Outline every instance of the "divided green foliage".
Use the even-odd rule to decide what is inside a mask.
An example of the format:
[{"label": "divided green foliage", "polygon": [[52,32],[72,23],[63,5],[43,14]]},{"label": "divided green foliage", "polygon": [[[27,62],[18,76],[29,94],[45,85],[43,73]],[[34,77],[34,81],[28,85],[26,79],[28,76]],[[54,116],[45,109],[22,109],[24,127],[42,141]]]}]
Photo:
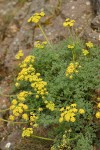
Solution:
[{"label": "divided green foliage", "polygon": [[[55,130],[56,133],[58,137],[55,143],[59,145],[60,143],[58,139],[62,136],[67,128],[67,130],[71,127],[72,130],[71,137],[68,138],[73,138],[77,136],[77,134],[81,135],[77,139],[72,141],[70,145],[74,143],[74,147],[76,147],[72,149],[75,150],[79,149],[83,150],[87,149],[90,150],[93,144],[93,142],[95,138],[95,127],[96,129],[95,123],[93,119],[95,113],[93,107],[95,102],[91,100],[94,96],[95,92],[96,89],[100,89],[99,77],[100,71],[100,62],[99,64],[100,59],[99,54],[100,54],[99,49],[99,47],[95,47],[90,49],[89,51],[89,55],[85,57],[82,53],[82,48],[84,48],[84,44],[80,41],[77,43],[75,43],[75,50],[77,58],[77,60],[79,63],[81,67],[78,69],[78,73],[73,75],[73,79],[71,80],[65,76],[66,69],[71,61],[72,61],[72,55],[71,51],[67,47],[69,43],[71,43],[70,39],[69,41],[64,41],[55,46],[53,49],[46,47],[43,49],[33,49],[32,53],[36,58],[35,64],[34,67],[36,68],[37,72],[40,72],[42,79],[48,83],[47,88],[49,93],[48,96],[55,104],[58,108],[65,107],[66,105],[70,105],[72,103],[76,103],[79,108],[81,108],[80,107],[84,109],[86,113],[84,114],[82,118],[77,118],[78,122],[77,121],[73,124],[74,123],[70,123],[70,125],[61,123],[61,125],[58,125],[59,132]],[[47,113],[46,115],[50,119],[42,119],[45,118],[44,113],[41,117],[40,122],[45,126],[53,123],[57,124],[57,120],[59,113],[51,113],[52,117]],[[89,133],[91,137],[91,138],[87,137],[85,131],[87,127],[87,130],[91,129]],[[58,136],[60,133],[60,137]],[[93,132],[91,132],[92,129]]]}]

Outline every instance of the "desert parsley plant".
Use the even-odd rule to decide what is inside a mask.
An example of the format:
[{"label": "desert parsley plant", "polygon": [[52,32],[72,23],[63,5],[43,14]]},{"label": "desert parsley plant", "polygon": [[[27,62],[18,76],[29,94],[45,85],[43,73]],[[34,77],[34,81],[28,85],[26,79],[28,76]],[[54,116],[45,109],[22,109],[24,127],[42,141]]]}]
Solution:
[{"label": "desert parsley plant", "polygon": [[49,139],[40,137],[45,140],[49,140],[53,141],[53,145],[51,146],[51,150],[79,150],[91,150],[93,147],[93,145],[96,141],[96,135],[98,123],[97,122],[100,117],[100,98],[96,97],[95,90],[100,90],[99,73],[100,66],[99,59],[99,47],[94,46],[94,44],[90,41],[85,43],[78,39],[74,40],[72,29],[76,21],[67,18],[63,24],[63,26],[69,30],[71,35],[67,41],[62,41],[58,44],[52,47],[44,32],[40,23],[41,18],[45,16],[44,11],[39,13],[35,13],[32,17],[29,18],[28,22],[36,23],[40,28],[43,34],[46,41],[41,42],[37,40],[34,45],[34,48],[29,56],[22,60],[23,54],[22,49],[15,55],[16,59],[21,59],[19,66],[19,72],[15,81],[15,85],[14,90],[15,95],[12,96],[11,101],[9,121],[15,123],[21,124],[22,130],[22,137],[29,137],[34,135],[34,130],[40,126],[42,126],[48,129],[49,125],[52,129],[52,133],[48,131]]}]

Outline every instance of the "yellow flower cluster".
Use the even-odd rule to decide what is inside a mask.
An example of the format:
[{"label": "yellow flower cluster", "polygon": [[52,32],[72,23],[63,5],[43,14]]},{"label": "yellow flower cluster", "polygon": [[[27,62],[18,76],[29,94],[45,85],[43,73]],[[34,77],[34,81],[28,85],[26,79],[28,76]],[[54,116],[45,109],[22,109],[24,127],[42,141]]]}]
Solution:
[{"label": "yellow flower cluster", "polygon": [[20,85],[17,81],[15,84],[16,87],[19,87]]},{"label": "yellow flower cluster", "polygon": [[86,46],[90,48],[94,47],[93,46],[93,43],[90,41],[86,43]]},{"label": "yellow flower cluster", "polygon": [[30,137],[33,133],[33,129],[31,128],[23,128],[22,137]]},{"label": "yellow flower cluster", "polygon": [[[39,118],[34,114],[36,113],[30,112],[30,125],[34,127],[37,127],[38,125],[37,123],[36,125],[36,120]],[[35,123],[35,124],[34,125],[34,123]]]},{"label": "yellow flower cluster", "polygon": [[10,110],[12,111],[12,115],[9,116],[9,118],[12,122],[13,121],[17,118],[15,117],[21,117],[22,115],[22,117],[26,122],[28,119],[28,115],[26,113],[22,113],[28,109],[28,106],[25,104],[19,101],[20,100],[13,99],[11,103]]},{"label": "yellow flower cluster", "polygon": [[36,98],[39,98],[39,95],[43,97],[41,98],[44,98],[44,95],[48,94],[48,93],[45,87],[47,84],[46,82],[41,79],[43,78],[40,78],[40,73],[35,73],[35,68],[33,67],[35,58],[34,56],[27,56],[24,61],[20,64],[21,70],[19,73],[17,78],[17,82],[20,81],[25,81],[30,82],[31,87],[33,88],[36,93]]},{"label": "yellow flower cluster", "polygon": [[24,102],[29,95],[32,95],[32,92],[22,91],[18,94],[17,95],[17,99],[22,102]]},{"label": "yellow flower cluster", "polygon": [[42,42],[38,41],[37,40],[34,44],[35,49],[36,48],[43,49],[47,43],[47,41]]},{"label": "yellow flower cluster", "polygon": [[68,78],[68,75],[71,80],[73,78],[72,74],[77,73],[78,73],[78,72],[77,68],[80,67],[78,62],[74,62],[76,63],[70,63],[68,67],[67,66],[66,75]]},{"label": "yellow flower cluster", "polygon": [[84,109],[78,109],[76,108],[76,104],[71,104],[70,106],[66,106],[66,108],[64,108],[64,107],[60,109],[61,113],[59,120],[60,123],[64,121],[71,122],[75,122],[76,120],[75,116],[79,113],[80,114],[84,114],[85,113]]},{"label": "yellow flower cluster", "polygon": [[17,59],[19,59],[25,55],[23,53],[22,50],[19,50],[15,57]]},{"label": "yellow flower cluster", "polygon": [[85,56],[89,54],[89,51],[85,49],[82,49],[83,56],[84,54]]},{"label": "yellow flower cluster", "polygon": [[42,11],[39,13],[32,14],[34,15],[32,16],[28,19],[28,22],[38,23],[40,21],[41,17],[44,17],[45,15],[46,14]]},{"label": "yellow flower cluster", "polygon": [[67,46],[69,49],[73,49],[74,47],[74,45],[69,45]]},{"label": "yellow flower cluster", "polygon": [[47,108],[52,111],[54,111],[55,107],[55,105],[51,100],[50,102],[46,101],[45,100],[46,108]]},{"label": "yellow flower cluster", "polygon": [[33,64],[35,60],[35,57],[33,55],[29,55],[29,57],[28,55],[20,65],[20,68],[24,68],[29,66],[29,64]]},{"label": "yellow flower cluster", "polygon": [[97,119],[100,119],[100,97],[98,97],[97,100],[99,101],[97,105],[98,111],[97,111],[95,116],[96,116]]},{"label": "yellow flower cluster", "polygon": [[22,114],[22,118],[26,121],[30,120],[29,119],[29,118],[27,113],[23,113],[25,114]]},{"label": "yellow flower cluster", "polygon": [[63,24],[64,27],[69,26],[67,27],[72,27],[74,25],[75,21],[76,20],[70,20],[68,17]]}]

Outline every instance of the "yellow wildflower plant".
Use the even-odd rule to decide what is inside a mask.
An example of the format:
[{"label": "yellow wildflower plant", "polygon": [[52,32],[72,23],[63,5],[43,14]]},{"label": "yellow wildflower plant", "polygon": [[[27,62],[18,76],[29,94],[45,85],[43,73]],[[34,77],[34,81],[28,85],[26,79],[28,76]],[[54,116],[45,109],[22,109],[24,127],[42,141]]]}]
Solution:
[{"label": "yellow wildflower plant", "polygon": [[19,59],[24,56],[23,51],[21,50],[19,50],[15,57],[17,59]]},{"label": "yellow wildflower plant", "polygon": [[88,48],[92,48],[93,47],[93,43],[90,41],[89,40],[86,44],[86,45]]}]

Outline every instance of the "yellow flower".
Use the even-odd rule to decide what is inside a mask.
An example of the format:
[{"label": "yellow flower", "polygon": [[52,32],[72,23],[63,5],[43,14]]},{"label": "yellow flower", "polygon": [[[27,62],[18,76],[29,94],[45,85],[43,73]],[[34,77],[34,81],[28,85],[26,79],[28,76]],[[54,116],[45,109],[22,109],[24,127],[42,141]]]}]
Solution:
[{"label": "yellow flower", "polygon": [[10,110],[13,110],[16,106],[15,105],[11,105],[10,108]]},{"label": "yellow flower", "polygon": [[84,49],[82,49],[82,52],[85,56],[89,54],[89,51]]},{"label": "yellow flower", "polygon": [[73,49],[75,47],[72,45],[68,45],[69,50],[70,49]]},{"label": "yellow flower", "polygon": [[93,43],[90,41],[86,43],[86,46],[90,48],[94,47],[93,46]]},{"label": "yellow flower", "polygon": [[78,110],[76,108],[72,108],[72,112],[76,113]]},{"label": "yellow flower", "polygon": [[84,109],[79,109],[79,113],[82,114],[86,113],[85,112]]},{"label": "yellow flower", "polygon": [[12,113],[17,117],[19,117],[21,115],[17,112],[12,111],[14,112]]},{"label": "yellow flower", "polygon": [[17,81],[15,84],[16,87],[19,87],[20,85]]},{"label": "yellow flower", "polygon": [[42,10],[42,12],[33,14],[33,16],[31,16],[28,20],[28,22],[38,23],[40,21],[41,17],[45,16],[45,14]]},{"label": "yellow flower", "polygon": [[45,14],[42,10],[42,12],[40,12],[40,16],[43,16],[41,17],[45,16]]},{"label": "yellow flower", "polygon": [[66,112],[61,113],[61,117],[62,117],[66,114],[65,113]]},{"label": "yellow flower", "polygon": [[23,56],[25,55],[23,54],[22,50],[19,50],[15,57],[17,59],[19,59]]},{"label": "yellow flower", "polygon": [[69,76],[70,79],[74,79],[73,78],[72,74],[71,76]]},{"label": "yellow flower", "polygon": [[24,136],[29,137],[33,134],[33,129],[31,128],[23,128],[22,137],[26,137]]},{"label": "yellow flower", "polygon": [[76,118],[75,120],[75,117],[71,117],[70,120],[71,122],[75,122]]},{"label": "yellow flower", "polygon": [[13,120],[15,119],[13,115],[10,115],[9,118],[11,121],[15,121]]},{"label": "yellow flower", "polygon": [[17,100],[15,99],[13,99],[11,103],[14,105],[18,104],[17,103]]},{"label": "yellow flower", "polygon": [[68,123],[70,120],[70,114],[66,114],[65,117],[65,119]]},{"label": "yellow flower", "polygon": [[36,99],[40,98],[39,97],[39,95],[36,95]]},{"label": "yellow flower", "polygon": [[69,26],[67,27],[72,27],[74,25],[75,21],[76,20],[70,20],[68,17],[63,24],[64,27]]},{"label": "yellow flower", "polygon": [[55,107],[55,104],[51,101],[47,103],[46,108],[51,109],[49,110],[54,111]]},{"label": "yellow flower", "polygon": [[98,97],[97,100],[100,101],[100,97]]},{"label": "yellow flower", "polygon": [[29,119],[27,114],[25,112],[22,116],[23,119],[27,121]]},{"label": "yellow flower", "polygon": [[69,110],[70,108],[70,106],[66,106],[66,110]]},{"label": "yellow flower", "polygon": [[63,106],[60,110],[60,111],[64,111],[64,107]]},{"label": "yellow flower", "polygon": [[60,117],[59,120],[60,123],[63,122],[63,117]]},{"label": "yellow flower", "polygon": [[97,107],[100,108],[100,103],[98,103]]},{"label": "yellow flower", "polygon": [[76,107],[76,104],[75,103],[70,105],[73,107]]},{"label": "yellow flower", "polygon": [[96,118],[99,119],[100,117],[100,112],[97,112],[96,114]]},{"label": "yellow flower", "polygon": [[25,104],[23,104],[23,109],[26,110],[28,109],[28,106]]},{"label": "yellow flower", "polygon": [[43,111],[43,108],[39,108],[38,110],[39,112]]}]

